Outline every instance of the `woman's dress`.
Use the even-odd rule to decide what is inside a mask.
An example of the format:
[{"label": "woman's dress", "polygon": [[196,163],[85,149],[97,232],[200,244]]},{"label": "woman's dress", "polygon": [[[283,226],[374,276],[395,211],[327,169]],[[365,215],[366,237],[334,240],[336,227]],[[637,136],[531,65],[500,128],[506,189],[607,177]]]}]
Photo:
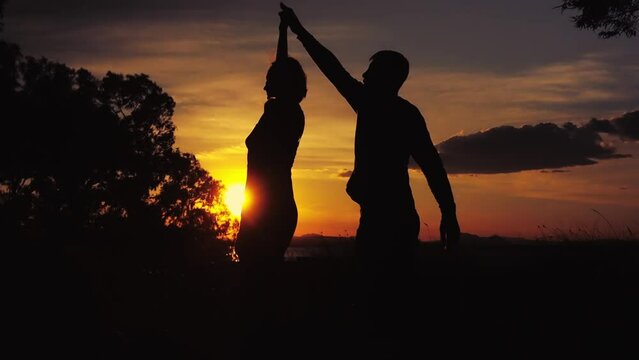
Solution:
[{"label": "woman's dress", "polygon": [[294,233],[297,223],[297,210],[292,185],[291,172],[300,139],[304,130],[304,115],[299,103],[280,99],[271,99],[266,102],[263,115],[245,141],[248,151],[246,192],[248,200],[242,211],[240,228],[235,248],[241,262],[249,262],[269,260],[281,261]]}]

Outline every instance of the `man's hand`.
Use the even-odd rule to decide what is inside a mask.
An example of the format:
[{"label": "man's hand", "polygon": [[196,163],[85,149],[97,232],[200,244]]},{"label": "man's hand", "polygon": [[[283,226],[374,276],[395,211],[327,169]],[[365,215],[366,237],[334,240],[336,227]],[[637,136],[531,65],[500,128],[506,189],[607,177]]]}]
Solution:
[{"label": "man's hand", "polygon": [[442,243],[445,251],[449,251],[457,245],[458,245],[460,236],[460,228],[455,214],[453,213],[451,214],[442,214],[442,217],[440,225],[440,234]]},{"label": "man's hand", "polygon": [[284,23],[288,25],[293,33],[298,34],[303,30],[303,28],[299,20],[293,10],[282,3],[280,3],[281,10],[279,13],[280,17]]}]

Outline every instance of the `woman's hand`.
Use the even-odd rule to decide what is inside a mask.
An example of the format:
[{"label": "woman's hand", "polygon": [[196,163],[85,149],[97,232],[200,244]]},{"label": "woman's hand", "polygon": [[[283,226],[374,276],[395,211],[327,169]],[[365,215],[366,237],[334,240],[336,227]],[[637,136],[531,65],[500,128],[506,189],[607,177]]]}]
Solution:
[{"label": "woman's hand", "polygon": [[303,28],[299,20],[293,10],[282,3],[280,3],[281,10],[279,13],[280,17],[290,28],[293,33],[298,34]]}]

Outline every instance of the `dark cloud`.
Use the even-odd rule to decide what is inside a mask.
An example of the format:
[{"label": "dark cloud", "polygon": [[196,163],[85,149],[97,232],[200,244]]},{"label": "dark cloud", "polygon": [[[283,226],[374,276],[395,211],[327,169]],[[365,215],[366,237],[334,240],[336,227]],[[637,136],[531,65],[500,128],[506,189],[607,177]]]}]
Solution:
[{"label": "dark cloud", "polygon": [[594,131],[602,133],[608,133],[612,134],[617,132],[616,131],[615,127],[611,121],[607,120],[602,120],[594,118],[590,120],[590,122],[585,126],[588,127]]},{"label": "dark cloud", "polygon": [[347,178],[351,176],[353,172],[354,171],[345,169],[337,175],[339,176],[337,177],[343,177]]},{"label": "dark cloud", "polygon": [[[620,117],[612,120],[591,119],[585,126],[577,126],[570,122],[560,126],[549,123],[544,123],[517,128],[510,126],[503,126],[473,134],[453,137],[437,145],[441,157],[449,174],[487,174],[510,173],[528,170],[538,170],[542,173],[563,173],[570,172],[563,167],[597,164],[597,160],[615,159],[631,157],[631,155],[617,153],[615,148],[604,143],[599,133],[606,133],[618,136],[623,139],[639,140],[639,111],[627,113]],[[337,175],[340,177],[350,177],[352,170],[344,170]],[[409,164],[409,169],[418,169],[417,165],[411,157]]]},{"label": "dark cloud", "polygon": [[544,173],[565,173],[570,172],[569,170],[559,169],[554,169],[550,170],[542,170],[539,172]]},{"label": "dark cloud", "polygon": [[616,130],[618,135],[623,139],[639,140],[639,111],[627,113],[620,117],[612,120],[611,121]]},{"label": "dark cloud", "polygon": [[587,128],[580,128],[571,123],[560,126],[548,122],[536,125],[517,128],[510,126],[504,126],[491,129],[487,131],[464,136],[456,136],[439,144],[438,149],[449,173],[508,173],[529,170],[561,168],[570,166],[595,164],[597,159],[606,159],[618,157],[614,148],[603,145],[600,135],[596,132]]},{"label": "dark cloud", "polygon": [[[477,174],[509,173],[530,170],[560,169],[565,167],[596,164],[600,160],[630,157],[630,155],[619,154],[614,147],[604,142],[599,133],[607,133],[625,139],[639,139],[639,110],[611,120],[594,119],[582,127],[569,122],[561,126],[550,123],[544,123],[517,128],[510,126],[496,127],[483,132],[453,137],[437,145],[440,154],[448,172],[452,174],[472,173]],[[411,161],[411,167],[416,168],[415,164]]]},{"label": "dark cloud", "polygon": [[593,119],[585,126],[597,132],[606,133],[618,136],[624,140],[639,140],[639,111],[636,111],[627,113],[620,117],[609,120]]}]

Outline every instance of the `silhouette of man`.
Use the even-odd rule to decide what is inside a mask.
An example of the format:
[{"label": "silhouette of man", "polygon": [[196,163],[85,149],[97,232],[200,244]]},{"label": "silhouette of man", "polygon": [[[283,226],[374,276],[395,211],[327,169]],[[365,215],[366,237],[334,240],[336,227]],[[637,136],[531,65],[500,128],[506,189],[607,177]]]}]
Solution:
[{"label": "silhouette of man", "polygon": [[356,314],[359,318],[356,332],[364,342],[369,342],[375,346],[356,346],[355,349],[374,349],[373,353],[364,356],[396,358],[398,349],[408,350],[415,341],[409,340],[417,334],[411,332],[419,322],[420,312],[418,288],[413,267],[418,248],[420,223],[409,183],[408,163],[411,156],[421,168],[441,210],[440,236],[446,250],[458,242],[460,233],[453,194],[444,167],[431,139],[423,117],[416,107],[397,94],[408,75],[409,65],[405,57],[398,52],[386,50],[375,53],[370,59],[369,67],[363,75],[363,82],[354,79],[344,68],[336,57],[313,37],[301,24],[293,10],[281,4],[280,16],[298,38],[318,67],[357,113],[354,168],[346,187],[348,195],[360,205],[360,221],[356,236],[358,267]]},{"label": "silhouette of man", "polygon": [[406,58],[398,52],[387,50],[377,52],[370,59],[369,67],[363,74],[363,82],[354,79],[331,52],[316,40],[302,25],[292,9],[282,4],[280,15],[300,41],[319,68],[347,101],[357,114],[355,138],[355,164],[346,189],[349,196],[360,205],[360,221],[356,236],[356,245],[360,260],[373,266],[381,266],[389,270],[398,266],[410,265],[416,254],[420,223],[409,183],[408,168],[409,156],[413,158],[426,176],[429,186],[441,210],[440,234],[444,247],[448,248],[458,242],[460,231],[456,215],[456,206],[448,178],[438,153],[432,142],[423,117],[416,107],[397,94],[408,75],[409,64]]}]

